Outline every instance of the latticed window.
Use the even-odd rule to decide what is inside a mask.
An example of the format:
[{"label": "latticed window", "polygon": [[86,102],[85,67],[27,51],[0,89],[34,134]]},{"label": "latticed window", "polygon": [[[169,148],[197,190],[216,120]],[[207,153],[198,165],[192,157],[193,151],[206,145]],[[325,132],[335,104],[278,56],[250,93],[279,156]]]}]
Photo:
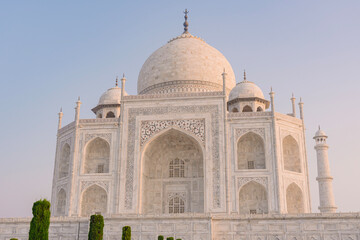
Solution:
[{"label": "latticed window", "polygon": [[98,166],[97,173],[104,173],[104,164],[99,164]]},{"label": "latticed window", "polygon": [[169,213],[184,213],[185,210],[184,205],[184,201],[179,197],[174,197],[170,199],[169,204]]},{"label": "latticed window", "polygon": [[254,161],[248,161],[248,169],[254,169],[255,168],[254,163]]},{"label": "latticed window", "polygon": [[185,177],[185,170],[184,161],[177,158],[170,162],[169,171],[169,177],[172,178]]}]

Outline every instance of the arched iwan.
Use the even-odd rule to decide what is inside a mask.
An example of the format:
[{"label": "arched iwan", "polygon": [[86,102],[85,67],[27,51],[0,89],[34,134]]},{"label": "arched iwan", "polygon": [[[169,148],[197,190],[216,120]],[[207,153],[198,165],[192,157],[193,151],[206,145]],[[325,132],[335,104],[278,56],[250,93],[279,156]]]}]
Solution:
[{"label": "arched iwan", "polygon": [[[148,214],[176,213],[189,212],[204,212],[204,187],[203,152],[199,142],[189,135],[178,130],[170,129],[157,136],[145,146],[142,156],[141,166],[141,196],[140,201],[142,214]],[[176,196],[181,198],[174,198]]]},{"label": "arched iwan", "polygon": [[61,188],[57,195],[56,208],[56,216],[61,216],[65,215],[66,199],[66,193],[64,189],[62,188]]},{"label": "arched iwan", "polygon": [[242,214],[251,214],[268,213],[268,201],[267,192],[265,188],[260,184],[256,182],[252,181],[245,185],[240,189],[239,196],[239,213]]},{"label": "arched iwan", "polygon": [[301,173],[301,168],[300,153],[298,143],[290,134],[283,139],[283,151],[284,169],[290,171]]},{"label": "arched iwan", "polygon": [[294,183],[292,183],[287,187],[286,192],[287,212],[290,213],[304,213],[304,203],[302,191],[298,185]]},{"label": "arched iwan", "polygon": [[107,199],[108,199],[106,191],[101,187],[95,184],[89,187],[82,193],[81,204],[81,216],[86,217],[96,213],[98,214],[102,214],[103,215],[107,213]]},{"label": "arched iwan", "polygon": [[59,178],[62,178],[68,176],[69,172],[70,156],[70,148],[69,144],[66,143],[62,148],[61,151],[60,160],[58,170],[58,174]]},{"label": "arched iwan", "polygon": [[101,138],[97,137],[87,144],[86,149],[84,165],[83,169],[84,173],[88,174],[91,173],[108,173],[109,171],[109,167],[110,147],[108,143],[108,142]]},{"label": "arched iwan", "polygon": [[237,144],[237,155],[238,169],[266,169],[265,159],[265,155],[264,144],[263,139],[259,135],[252,132],[249,132],[242,136],[239,140]]}]

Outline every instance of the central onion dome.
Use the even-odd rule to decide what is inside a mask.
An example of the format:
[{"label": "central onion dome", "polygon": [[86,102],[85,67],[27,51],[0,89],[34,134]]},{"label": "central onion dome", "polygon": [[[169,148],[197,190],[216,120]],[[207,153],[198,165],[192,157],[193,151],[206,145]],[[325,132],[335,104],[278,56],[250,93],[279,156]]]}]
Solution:
[{"label": "central onion dome", "polygon": [[212,47],[200,38],[194,36],[187,32],[187,25],[183,34],[171,40],[166,44],[154,52],[144,63],[139,74],[138,81],[138,94],[151,94],[181,92],[200,92],[223,91],[223,84],[222,73],[226,70],[226,89],[228,93],[236,84],[234,72],[230,64],[224,56],[216,49]]}]

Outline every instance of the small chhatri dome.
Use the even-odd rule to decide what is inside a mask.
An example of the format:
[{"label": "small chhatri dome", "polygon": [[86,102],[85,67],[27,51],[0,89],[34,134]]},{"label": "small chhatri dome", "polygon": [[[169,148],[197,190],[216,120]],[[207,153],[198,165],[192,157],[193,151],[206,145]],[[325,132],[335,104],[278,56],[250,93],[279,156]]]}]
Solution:
[{"label": "small chhatri dome", "polygon": [[[118,87],[118,80],[116,80],[116,86],[107,90],[106,92],[102,94],[99,100],[98,105],[116,104],[120,104],[121,96],[121,89],[122,88]],[[125,91],[125,96],[128,95]]]},{"label": "small chhatri dome", "polygon": [[250,81],[246,80],[246,74],[244,71],[244,80],[236,85],[231,91],[229,97],[229,101],[239,98],[256,98],[265,99],[262,91],[256,84]]},{"label": "small chhatri dome", "polygon": [[327,137],[326,133],[322,130],[320,129],[320,125],[318,129],[318,130],[315,134],[314,138],[324,137],[328,138]]},{"label": "small chhatri dome", "polygon": [[224,67],[227,71],[226,86],[228,93],[236,85],[234,73],[230,64],[224,56],[216,49],[212,47],[201,39],[190,34],[188,30],[187,15],[188,11],[186,11],[184,29],[183,34],[171,40],[166,44],[154,52],[144,63],[140,71],[138,79],[138,94],[150,94],[180,92],[199,92],[222,91],[222,87],[223,83],[222,74]]}]

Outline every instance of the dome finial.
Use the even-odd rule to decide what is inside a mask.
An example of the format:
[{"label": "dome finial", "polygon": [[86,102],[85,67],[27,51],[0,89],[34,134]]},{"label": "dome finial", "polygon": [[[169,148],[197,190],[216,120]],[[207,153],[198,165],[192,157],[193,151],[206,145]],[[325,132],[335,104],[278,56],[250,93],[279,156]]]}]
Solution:
[{"label": "dome finial", "polygon": [[246,70],[244,68],[244,80],[242,81],[247,81],[246,78]]},{"label": "dome finial", "polygon": [[185,17],[185,21],[183,25],[184,27],[184,33],[188,33],[188,27],[189,25],[187,21],[188,17],[187,14],[190,12],[186,9],[185,8],[184,15],[185,13],[184,19]]},{"label": "dome finial", "polygon": [[118,76],[116,76],[116,82],[115,86],[118,87]]}]

